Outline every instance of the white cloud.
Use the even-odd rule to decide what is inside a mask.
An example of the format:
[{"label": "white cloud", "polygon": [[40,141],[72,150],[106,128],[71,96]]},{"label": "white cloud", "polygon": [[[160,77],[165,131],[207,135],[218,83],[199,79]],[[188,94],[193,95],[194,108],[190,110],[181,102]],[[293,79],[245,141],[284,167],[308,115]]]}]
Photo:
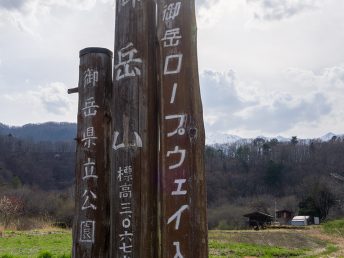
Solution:
[{"label": "white cloud", "polygon": [[[79,11],[55,8],[49,15],[41,12],[32,18],[31,15],[24,14],[19,14],[26,29],[21,31],[14,29],[16,24],[7,22],[7,26],[0,27],[0,32],[3,38],[8,39],[0,41],[1,57],[3,64],[1,67],[0,94],[4,94],[22,90],[36,90],[39,85],[45,85],[53,81],[60,81],[72,88],[77,84],[78,80],[79,51],[86,47],[103,47],[113,49],[113,43],[114,13],[109,1],[105,4],[98,2],[94,7],[94,11]],[[26,33],[31,30],[33,33]]]},{"label": "white cloud", "polygon": [[[234,0],[197,0],[198,26],[198,48],[204,111],[207,132],[229,132],[252,137],[263,134],[306,135],[318,136],[329,131],[344,132],[344,116],[343,87],[344,70],[342,46],[344,42],[344,17],[342,13],[344,1],[338,0]],[[85,47],[96,46],[113,49],[114,13],[112,0],[0,0],[0,35],[7,40],[0,41],[1,58],[2,62],[0,73],[0,100],[8,109],[0,115],[0,122],[17,125],[30,122],[59,121],[76,121],[76,96],[65,95],[65,88],[76,87],[78,79],[79,50]],[[63,84],[51,84],[57,81]]]},{"label": "white cloud", "polygon": [[[28,15],[35,12],[39,9],[45,8],[52,9],[50,8],[62,7],[74,9],[79,10],[88,10],[94,7],[98,0],[2,0],[0,3],[0,9],[4,9],[10,11],[16,10]],[[102,0],[102,2],[110,2],[110,0]]]},{"label": "white cloud", "polygon": [[255,7],[254,14],[255,19],[261,20],[265,20],[269,21],[286,19],[307,11],[312,10],[316,8],[320,2],[319,0],[247,0],[247,3],[252,5]]},{"label": "white cloud", "polygon": [[301,89],[305,91],[308,91],[312,89],[316,89],[320,91],[324,91],[328,93],[335,92],[339,93],[344,90],[344,63],[339,65],[325,68],[317,72],[311,70],[307,70],[292,68],[288,69],[285,74],[285,80],[289,80],[290,82],[295,84],[296,88]]},{"label": "white cloud", "polygon": [[[344,119],[339,118],[338,109],[344,110],[344,104],[338,104],[338,99],[342,95],[338,94],[338,89],[342,90],[343,84],[343,70],[341,65],[337,67],[327,68],[318,75],[311,71],[302,71],[295,69],[291,69],[286,72],[289,76],[292,72],[294,75],[285,78],[282,85],[290,85],[283,91],[269,91],[262,87],[265,83],[272,83],[267,80],[259,82],[254,82],[246,81],[239,77],[239,79],[233,71],[226,73],[219,73],[207,71],[203,72],[200,77],[204,109],[205,125],[208,133],[224,132],[253,137],[257,135],[265,134],[275,136],[279,134],[290,135],[295,135],[295,129],[301,135],[305,135],[309,134],[316,136],[323,134],[329,131],[341,128],[344,132]],[[329,125],[323,122],[331,117],[332,121],[338,121],[337,124],[332,123],[334,128],[328,128]],[[301,92],[294,91],[294,87],[302,87]]]},{"label": "white cloud", "polygon": [[238,94],[236,87],[236,83],[235,72],[231,71],[225,73],[217,72],[206,70],[201,74],[202,96],[203,104],[210,110],[214,110],[218,112],[231,112],[236,111],[246,105],[243,101]]},{"label": "white cloud", "polygon": [[219,2],[221,0],[196,0],[195,3],[197,8],[206,8],[211,6]]},{"label": "white cloud", "polygon": [[0,1],[0,8],[2,8],[10,10],[17,9],[21,9],[24,5],[25,4],[25,0],[4,0]]},{"label": "white cloud", "polygon": [[306,123],[313,126],[317,124],[323,116],[328,115],[331,111],[331,105],[323,93],[317,93],[304,97],[294,97],[290,95],[284,96],[276,96],[271,105],[265,105],[264,103],[260,103],[260,105],[244,110],[245,111],[241,121],[243,129],[259,130],[271,134],[278,134],[283,133],[291,129],[299,123]]},{"label": "white cloud", "polygon": [[12,2],[6,1],[0,5],[0,25],[9,22],[21,31],[26,32],[34,36],[41,36],[38,31],[44,24],[45,20],[54,20],[54,16],[68,17],[72,13],[83,11],[92,11],[96,6],[105,4],[110,7],[113,5],[113,0],[42,0],[27,0],[23,1],[19,0],[9,0]]},{"label": "white cloud", "polygon": [[72,104],[69,97],[67,95],[67,88],[64,84],[60,83],[52,83],[46,87],[41,87],[38,92],[32,92],[32,94],[37,96],[37,97],[41,102],[43,106],[46,110],[48,112],[55,115],[62,115],[73,109]]},{"label": "white cloud", "polygon": [[[4,112],[1,116],[1,122],[12,125],[21,125],[25,123],[37,123],[49,121],[75,121],[76,117],[77,102],[77,98],[72,98],[67,95],[67,88],[63,83],[56,82],[40,87],[36,90],[30,90],[19,93],[6,94],[0,95],[0,100],[3,106],[11,112]],[[15,118],[11,116],[15,113]]]}]

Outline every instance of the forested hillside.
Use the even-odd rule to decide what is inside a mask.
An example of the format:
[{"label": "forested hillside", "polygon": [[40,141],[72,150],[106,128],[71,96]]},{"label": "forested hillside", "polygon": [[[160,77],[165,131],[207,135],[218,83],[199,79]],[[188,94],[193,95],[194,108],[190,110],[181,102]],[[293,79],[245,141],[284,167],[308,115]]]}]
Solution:
[{"label": "forested hillside", "polygon": [[[324,142],[319,140],[303,141],[295,137],[289,142],[280,142],[276,139],[267,140],[262,138],[258,138],[252,141],[240,142],[213,147],[207,146],[205,153],[210,227],[219,227],[228,228],[239,227],[243,225],[243,214],[255,210],[273,213],[276,204],[276,209],[287,209],[300,214],[315,215],[325,219],[329,216],[333,217],[343,215],[344,187],[344,142],[341,138],[333,137],[330,141]],[[55,136],[50,140],[40,140],[34,137],[18,137],[13,130],[0,135],[0,192],[12,191],[23,188],[46,192],[50,191],[65,191],[72,188],[74,181],[74,174],[75,152],[74,133],[69,133],[68,140],[57,141]],[[54,128],[52,135],[60,131],[62,136],[68,134],[63,130],[57,129],[56,125],[49,124]],[[42,135],[43,139],[48,136]]]},{"label": "forested hillside", "polygon": [[294,137],[290,142],[281,143],[274,139],[267,141],[259,137],[252,142],[244,145],[235,144],[223,146],[217,148],[207,147],[205,152],[208,190],[208,202],[210,209],[210,224],[214,226],[222,219],[225,224],[237,225],[243,222],[238,215],[254,210],[258,210],[274,214],[275,204],[277,209],[286,209],[298,214],[319,216],[323,220],[330,216],[334,217],[343,215],[344,187],[344,143],[342,139],[335,137],[326,143],[319,140],[303,141]]},{"label": "forested hillside", "polygon": [[27,139],[34,141],[48,141],[52,142],[61,141],[69,141],[75,137],[76,131],[76,123],[65,123],[47,122],[49,123],[37,124],[27,124],[23,126],[8,126],[0,123],[0,135],[6,135],[10,134],[18,138]]},{"label": "forested hillside", "polygon": [[64,189],[72,185],[74,181],[75,145],[74,141],[58,141],[60,142],[45,141],[35,142],[31,140],[17,138],[11,134],[9,135],[0,135],[0,184],[25,185],[32,187],[36,187],[45,190],[53,190]]}]

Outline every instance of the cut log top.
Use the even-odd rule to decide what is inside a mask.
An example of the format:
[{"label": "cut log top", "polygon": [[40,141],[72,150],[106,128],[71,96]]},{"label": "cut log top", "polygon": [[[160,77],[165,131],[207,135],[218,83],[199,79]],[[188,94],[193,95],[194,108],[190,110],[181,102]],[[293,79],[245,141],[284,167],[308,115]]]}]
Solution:
[{"label": "cut log top", "polygon": [[90,47],[82,49],[79,53],[79,57],[82,57],[84,55],[94,53],[98,54],[99,53],[106,54],[110,56],[111,57],[113,57],[113,53],[109,49],[96,47]]}]

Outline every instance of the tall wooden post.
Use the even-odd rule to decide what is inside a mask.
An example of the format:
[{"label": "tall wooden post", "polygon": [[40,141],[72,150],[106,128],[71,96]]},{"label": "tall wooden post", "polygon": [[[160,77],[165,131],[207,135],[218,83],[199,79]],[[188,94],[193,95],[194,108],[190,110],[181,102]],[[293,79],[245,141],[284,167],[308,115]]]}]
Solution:
[{"label": "tall wooden post", "polygon": [[109,96],[111,95],[112,79],[112,51],[101,48],[87,48],[80,51],[79,85],[77,89],[73,89],[68,93],[79,92],[79,98],[77,136],[76,183],[75,194],[76,198],[75,217],[73,229],[73,258],[104,258],[109,257],[109,215],[110,211],[109,202],[109,189],[110,159],[108,153],[107,148],[111,143],[111,126],[109,104]]},{"label": "tall wooden post", "polygon": [[158,30],[157,34],[159,45],[160,111],[160,158],[159,177],[161,184],[160,190],[161,214],[161,249],[160,258],[208,258],[206,202],[205,178],[203,157],[204,153],[204,130],[197,64],[195,6],[194,0],[183,1],[177,0],[158,0]]},{"label": "tall wooden post", "polygon": [[113,124],[112,164],[111,173],[111,258],[123,257],[138,258],[148,258],[157,257],[157,185],[157,128],[155,48],[155,5],[153,0],[116,0],[116,7],[114,73],[112,112]]}]

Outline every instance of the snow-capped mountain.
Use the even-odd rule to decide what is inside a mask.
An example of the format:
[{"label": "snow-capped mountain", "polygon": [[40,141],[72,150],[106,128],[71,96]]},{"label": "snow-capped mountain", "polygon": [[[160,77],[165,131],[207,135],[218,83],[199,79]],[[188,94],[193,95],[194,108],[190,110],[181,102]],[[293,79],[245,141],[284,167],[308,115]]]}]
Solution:
[{"label": "snow-capped mountain", "polygon": [[[257,138],[261,138],[265,140],[266,141],[268,141],[272,139],[276,139],[280,142],[290,142],[291,138],[287,138],[283,136],[270,137],[262,136],[258,136],[254,138],[243,138],[239,136],[229,134],[219,133],[208,133],[210,134],[206,134],[206,144],[211,146],[224,144],[228,145],[236,143],[241,144],[246,144],[251,142],[255,139]],[[344,139],[344,134],[335,134],[331,132],[328,133],[318,138],[313,138],[324,142],[326,142],[332,140],[334,136],[338,137],[339,138]],[[308,143],[312,140],[310,139],[302,139],[298,138],[298,142]]]},{"label": "snow-capped mountain", "polygon": [[207,145],[222,144],[229,144],[234,143],[242,139],[241,137],[235,135],[216,133],[208,133],[210,134],[206,134],[206,143]]},{"label": "snow-capped mountain", "polygon": [[279,136],[276,137],[276,139],[280,142],[288,142],[292,139],[284,137],[279,135]]},{"label": "snow-capped mountain", "polygon": [[337,135],[331,132],[328,133],[319,138],[321,141],[329,141],[334,137],[339,137],[342,135]]}]

